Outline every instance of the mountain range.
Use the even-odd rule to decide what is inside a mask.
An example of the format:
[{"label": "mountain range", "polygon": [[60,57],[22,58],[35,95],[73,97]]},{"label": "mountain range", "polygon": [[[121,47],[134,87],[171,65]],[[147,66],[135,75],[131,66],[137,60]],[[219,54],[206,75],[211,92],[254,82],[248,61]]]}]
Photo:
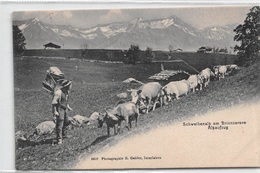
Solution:
[{"label": "mountain range", "polygon": [[119,22],[101,25],[90,28],[79,28],[68,25],[59,25],[43,23],[39,19],[35,18],[21,21],[13,21],[13,25],[17,25],[24,35],[26,39],[26,49],[42,49],[44,44],[51,42],[60,46],[64,49],[79,49],[87,47],[91,49],[128,49],[131,44],[136,44],[142,49],[146,49],[146,47],[150,47],[154,50],[168,50],[170,44],[175,49],[180,48],[186,51],[196,50],[202,46],[213,46],[222,48],[227,47],[227,48],[232,47],[236,44],[233,40],[234,34],[233,29],[238,25],[217,26],[205,28],[203,29],[197,28],[185,22],[176,16],[171,16],[166,18],[160,19],[147,20],[139,18],[126,22]]}]

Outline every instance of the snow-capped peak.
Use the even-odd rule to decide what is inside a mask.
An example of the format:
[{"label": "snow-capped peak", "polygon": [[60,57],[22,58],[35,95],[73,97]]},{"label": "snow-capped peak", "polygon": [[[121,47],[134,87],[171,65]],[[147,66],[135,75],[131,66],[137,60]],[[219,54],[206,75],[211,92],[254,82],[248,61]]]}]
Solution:
[{"label": "snow-capped peak", "polygon": [[135,24],[136,24],[143,20],[142,18],[137,18],[132,20],[128,23]]},{"label": "snow-capped peak", "polygon": [[[17,25],[24,34],[28,43],[28,48],[37,48],[43,45],[42,41],[38,40],[55,40],[64,42],[64,45],[69,45],[75,48],[80,47],[81,42],[88,42],[88,44],[92,45],[96,48],[126,48],[131,43],[136,42],[140,44],[140,47],[148,43],[156,49],[163,49],[167,48],[169,44],[175,43],[177,47],[182,47],[183,42],[183,38],[187,38],[188,44],[184,43],[186,47],[194,47],[195,43],[201,44],[202,40],[206,46],[208,43],[217,45],[218,44],[223,43],[227,45],[233,41],[232,37],[232,27],[228,26],[226,27],[218,26],[199,29],[183,21],[179,18],[175,16],[171,16],[166,18],[146,20],[146,19],[139,18],[126,22],[117,22],[99,25],[88,28],[79,28],[67,25],[56,25],[43,23],[39,19],[35,18],[22,21],[14,21],[14,25]],[[158,45],[150,40],[157,40],[163,44]]]}]

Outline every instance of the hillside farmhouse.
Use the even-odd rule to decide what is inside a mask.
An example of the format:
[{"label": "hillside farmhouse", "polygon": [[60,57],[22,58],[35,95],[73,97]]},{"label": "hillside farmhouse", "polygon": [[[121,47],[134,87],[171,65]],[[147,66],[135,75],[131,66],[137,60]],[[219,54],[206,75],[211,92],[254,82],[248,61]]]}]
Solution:
[{"label": "hillside farmhouse", "polygon": [[213,48],[212,47],[204,46],[202,47],[201,47],[196,51],[199,53],[213,53]]},{"label": "hillside farmhouse", "polygon": [[181,52],[184,51],[180,48],[173,50],[177,52]]},{"label": "hillside farmhouse", "polygon": [[51,49],[59,49],[62,47],[60,46],[55,44],[51,42],[42,46],[44,46],[44,49],[50,48]]}]

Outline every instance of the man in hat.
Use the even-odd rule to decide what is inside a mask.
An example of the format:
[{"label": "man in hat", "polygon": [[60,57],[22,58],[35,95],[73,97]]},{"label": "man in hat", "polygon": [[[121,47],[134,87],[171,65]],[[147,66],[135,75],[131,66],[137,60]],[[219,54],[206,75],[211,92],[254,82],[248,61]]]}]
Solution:
[{"label": "man in hat", "polygon": [[54,90],[52,102],[52,106],[53,110],[54,122],[56,119],[56,131],[58,145],[63,143],[63,138],[66,138],[66,128],[68,124],[67,110],[71,110],[71,109],[68,104],[68,98],[69,92],[71,88],[71,81],[70,81],[62,79],[60,80],[58,80],[56,86]]},{"label": "man in hat", "polygon": [[52,110],[54,122],[56,123],[56,129],[57,141],[58,145],[63,143],[63,139],[66,138],[66,128],[69,123],[68,124],[67,110],[72,110],[69,105],[68,103],[69,95],[72,85],[72,81],[66,80],[64,77],[63,73],[56,67],[52,67],[47,71],[47,75],[45,81],[43,81],[43,85],[46,90],[51,92],[53,96],[52,101]]}]

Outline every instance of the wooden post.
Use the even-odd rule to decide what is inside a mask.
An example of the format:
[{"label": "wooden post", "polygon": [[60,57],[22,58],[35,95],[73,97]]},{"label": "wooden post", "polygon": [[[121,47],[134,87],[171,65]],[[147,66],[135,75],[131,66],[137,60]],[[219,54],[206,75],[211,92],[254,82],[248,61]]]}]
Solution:
[{"label": "wooden post", "polygon": [[161,66],[161,71],[164,71],[164,67],[162,63]]}]

